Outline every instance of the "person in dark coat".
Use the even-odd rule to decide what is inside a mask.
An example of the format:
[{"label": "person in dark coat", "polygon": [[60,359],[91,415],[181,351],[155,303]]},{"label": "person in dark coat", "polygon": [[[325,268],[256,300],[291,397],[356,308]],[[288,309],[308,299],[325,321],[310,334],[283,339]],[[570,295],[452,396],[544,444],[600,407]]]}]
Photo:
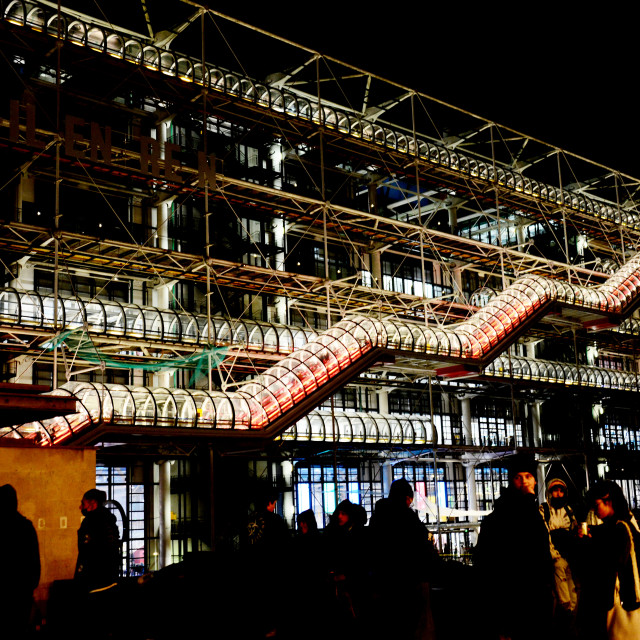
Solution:
[{"label": "person in dark coat", "polygon": [[[77,606],[79,611],[75,631],[78,637],[82,637],[90,629],[93,638],[108,638],[112,632],[117,632],[120,621],[116,618],[120,608],[117,602],[117,588],[121,561],[119,533],[116,518],[104,505],[106,501],[106,492],[94,488],[86,491],[81,500],[80,509],[84,518],[77,533],[78,554],[74,578],[78,600]],[[96,626],[96,620],[101,620],[100,625]],[[108,611],[112,613],[105,616]]]},{"label": "person in dark coat", "polygon": [[257,584],[261,583],[269,585],[252,604],[254,608],[252,619],[248,625],[255,627],[247,633],[261,638],[270,634],[277,635],[286,624],[281,600],[288,598],[288,587],[285,569],[289,562],[291,538],[287,524],[276,511],[278,497],[276,493],[268,492],[261,497],[257,510],[250,514],[247,530],[246,565],[247,579],[251,582]]},{"label": "person in dark coat", "polygon": [[636,561],[639,565],[638,550],[640,546],[640,534],[637,523],[631,513],[626,499],[619,485],[612,481],[598,481],[588,494],[588,503],[602,524],[590,527],[587,536],[581,538],[579,547],[580,557],[581,596],[578,609],[578,618],[581,638],[588,640],[607,640],[607,612],[614,607],[614,595],[617,577],[619,579],[621,604],[624,609],[630,611],[640,608],[640,584],[636,584],[631,554],[631,535],[636,552]]},{"label": "person in dark coat", "polygon": [[78,555],[74,579],[80,587],[90,593],[105,590],[116,586],[120,570],[120,551],[119,532],[115,516],[104,505],[106,498],[105,492],[97,489],[91,489],[84,494],[81,502],[80,509],[84,518],[78,531]]},{"label": "person in dark coat", "polygon": [[342,639],[362,636],[363,608],[366,598],[367,562],[368,558],[365,527],[367,519],[366,510],[361,506],[347,499],[340,502],[331,517],[323,537],[328,575],[328,581],[333,607],[331,637]]},{"label": "person in dark coat", "polygon": [[536,479],[537,463],[533,457],[519,454],[509,462],[509,486],[503,490],[491,514],[484,518],[475,552],[474,560],[479,576],[484,602],[485,623],[480,637],[493,638],[508,638],[512,640],[536,640],[550,636],[553,599],[554,567],[551,553],[549,533],[538,508],[536,493]]},{"label": "person in dark coat", "polygon": [[[313,510],[309,508],[297,515],[297,531],[292,543],[291,561],[287,571],[288,579],[293,586],[290,591],[282,637],[286,640],[298,640],[301,636],[307,640],[323,640],[331,636],[330,617],[327,613],[333,605],[333,600],[327,587],[326,570],[326,561],[323,541]],[[308,623],[313,620],[313,624]]]},{"label": "person in dark coat", "polygon": [[39,583],[41,568],[37,534],[31,522],[18,512],[18,504],[16,491],[12,485],[6,484],[0,487],[0,545],[4,552],[0,568],[0,638],[17,639],[26,637],[33,599],[33,592]]},{"label": "person in dark coat", "polygon": [[290,539],[289,530],[283,518],[276,513],[277,495],[268,493],[262,500],[261,508],[251,514],[247,530],[249,546],[256,552],[263,552],[269,556],[279,553],[288,543]]},{"label": "person in dark coat", "polygon": [[440,559],[429,537],[427,529],[411,506],[414,494],[413,489],[408,481],[402,477],[391,484],[388,497],[377,502],[370,522],[371,538],[371,549],[376,553],[376,563],[373,569],[375,596],[374,609],[371,616],[371,636],[377,638],[394,638],[398,640],[408,638],[433,636],[433,624],[430,605],[430,584],[439,570]]},{"label": "person in dark coat", "polygon": [[330,569],[337,577],[342,576],[343,580],[345,575],[351,573],[353,566],[361,552],[358,548],[362,537],[362,529],[366,523],[366,511],[363,523],[358,509],[359,505],[355,505],[347,499],[341,502],[332,515],[324,533]]}]

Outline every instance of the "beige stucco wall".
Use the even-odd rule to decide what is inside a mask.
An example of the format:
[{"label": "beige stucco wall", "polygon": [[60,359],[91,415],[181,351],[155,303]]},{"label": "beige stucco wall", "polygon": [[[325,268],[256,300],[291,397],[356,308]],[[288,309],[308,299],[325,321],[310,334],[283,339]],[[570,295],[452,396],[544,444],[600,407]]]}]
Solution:
[{"label": "beige stucco wall", "polygon": [[77,553],[77,540],[76,535],[81,519],[79,508],[81,497],[86,490],[95,486],[96,450],[85,448],[50,448],[0,445],[0,485],[9,483],[15,487],[18,498],[18,510],[33,523],[38,536],[42,569],[40,585],[34,595],[37,601],[47,600],[49,587],[54,580],[73,578]]}]

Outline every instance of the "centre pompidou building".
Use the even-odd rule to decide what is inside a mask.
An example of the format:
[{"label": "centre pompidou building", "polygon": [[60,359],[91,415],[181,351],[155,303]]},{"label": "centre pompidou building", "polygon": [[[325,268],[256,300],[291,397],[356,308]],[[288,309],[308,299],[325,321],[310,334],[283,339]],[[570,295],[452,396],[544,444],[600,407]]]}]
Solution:
[{"label": "centre pompidou building", "polygon": [[[541,461],[540,486],[550,470],[564,469],[578,496],[598,476],[620,481],[633,508],[638,506],[637,346],[640,327],[635,312],[640,296],[638,181],[372,74],[196,5],[177,3],[137,24],[134,17],[93,15],[81,7],[17,0],[3,2],[0,23],[3,93],[0,103],[0,253],[4,276],[0,302],[3,395],[14,408],[2,414],[1,440],[26,440],[41,447],[98,446],[97,484],[119,501],[129,524],[124,571],[130,574],[155,569],[233,537],[243,518],[221,495],[226,482],[240,483],[250,497],[261,482],[280,491],[279,511],[290,521],[310,507],[321,524],[345,497],[370,512],[393,479],[404,476],[414,485],[417,509],[444,550],[463,558],[506,478],[503,457],[527,449]],[[41,392],[37,406],[21,399],[24,385]]]}]

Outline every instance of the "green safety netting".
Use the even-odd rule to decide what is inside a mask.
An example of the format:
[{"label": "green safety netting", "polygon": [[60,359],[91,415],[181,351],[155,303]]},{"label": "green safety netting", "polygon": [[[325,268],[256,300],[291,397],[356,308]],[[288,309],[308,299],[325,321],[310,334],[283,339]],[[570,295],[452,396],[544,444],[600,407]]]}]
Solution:
[{"label": "green safety netting", "polygon": [[194,370],[193,379],[211,368],[218,367],[225,359],[228,347],[205,347],[197,352],[190,355],[156,360],[152,362],[141,362],[135,355],[125,352],[117,357],[113,357],[98,349],[84,329],[73,329],[62,332],[42,346],[48,350],[53,350],[57,348],[66,349],[73,358],[111,368],[136,369],[154,372],[161,372],[179,368]]}]

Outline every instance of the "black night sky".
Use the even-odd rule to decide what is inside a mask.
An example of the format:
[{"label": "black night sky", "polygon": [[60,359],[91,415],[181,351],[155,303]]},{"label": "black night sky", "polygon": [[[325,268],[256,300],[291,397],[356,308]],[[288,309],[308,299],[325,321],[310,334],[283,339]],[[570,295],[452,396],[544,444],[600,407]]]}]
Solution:
[{"label": "black night sky", "polygon": [[[379,5],[332,1],[288,4],[231,0],[210,1],[210,8],[283,37],[476,114],[635,177],[640,177],[640,128],[637,123],[636,89],[638,72],[637,21],[630,6],[601,4],[595,12],[584,4],[558,2],[518,3],[460,3],[410,2]],[[68,0],[64,4],[146,34],[142,4],[133,0]],[[188,0],[147,0],[146,4],[155,30],[170,28],[197,10]],[[216,25],[223,32],[230,24],[215,17]]]},{"label": "black night sky", "polygon": [[636,160],[640,147],[636,90],[638,70],[637,23],[628,10],[600,7],[597,12],[589,12],[584,4],[566,8],[563,3],[509,3],[502,7],[484,2],[471,9],[468,3],[403,3],[394,8],[384,4],[378,11],[371,4],[326,2],[316,4],[318,11],[300,5],[275,12],[272,4],[217,2],[215,8],[324,53],[405,85],[615,169],[640,177],[640,164]]}]

